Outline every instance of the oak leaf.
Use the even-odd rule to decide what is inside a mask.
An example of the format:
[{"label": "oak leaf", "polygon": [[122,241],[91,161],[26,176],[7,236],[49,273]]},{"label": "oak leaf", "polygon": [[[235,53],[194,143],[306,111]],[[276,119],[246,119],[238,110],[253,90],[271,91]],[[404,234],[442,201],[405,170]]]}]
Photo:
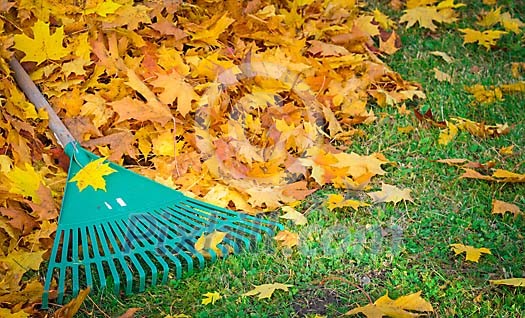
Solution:
[{"label": "oak leaf", "polygon": [[214,305],[216,301],[222,298],[222,297],[219,292],[208,292],[202,295],[205,297],[202,299],[201,304],[208,305],[206,304],[210,304]]},{"label": "oak leaf", "polygon": [[460,244],[451,244],[448,246],[452,247],[452,248],[456,255],[460,254],[464,252],[466,253],[466,258],[464,258],[468,261],[478,262],[481,255],[482,254],[491,254],[491,253],[490,249],[486,248],[476,248],[472,246],[467,246]]},{"label": "oak leaf", "polygon": [[289,287],[293,287],[293,285],[278,283],[274,283],[272,284],[254,285],[255,287],[254,289],[243,294],[241,295],[246,296],[257,296],[259,300],[267,298],[271,298],[273,294],[276,290],[280,290],[287,291]]},{"label": "oak leaf", "polygon": [[520,209],[517,205],[494,199],[492,202],[492,214],[504,214],[507,212],[513,213],[515,217],[522,213]]},{"label": "oak leaf", "polygon": [[53,35],[50,34],[49,23],[46,23],[40,20],[37,20],[31,29],[32,29],[34,38],[31,38],[24,34],[17,34],[13,36],[15,44],[14,47],[25,53],[25,55],[21,60],[21,62],[28,61],[33,61],[39,64],[46,60],[59,60],[65,57],[70,53],[69,49],[63,47],[64,35],[64,28],[60,27],[56,29]]},{"label": "oak leaf", "polygon": [[498,285],[505,285],[519,287],[525,287],[525,278],[511,278],[507,279],[493,280],[488,280],[491,282],[490,283]]},{"label": "oak leaf", "polygon": [[69,182],[77,182],[78,191],[82,191],[89,186],[90,186],[95,190],[101,189],[106,192],[106,182],[104,176],[109,175],[117,171],[115,169],[111,168],[105,158],[100,158],[90,162],[80,170],[73,176]]},{"label": "oak leaf", "polygon": [[395,206],[399,202],[403,200],[413,202],[413,200],[410,194],[411,190],[407,188],[403,189],[399,189],[398,187],[384,183],[383,182],[381,191],[366,193],[373,199],[374,203],[389,202],[393,202]]},{"label": "oak leaf", "polygon": [[361,313],[370,318],[380,318],[386,316],[394,318],[402,318],[419,317],[429,312],[433,312],[433,308],[431,304],[421,297],[421,291],[415,293],[400,297],[394,300],[389,297],[388,293],[376,300],[373,304],[369,304],[363,307],[358,307],[349,311],[344,315],[354,315]]},{"label": "oak leaf", "polygon": [[292,207],[288,206],[285,206],[281,208],[282,211],[286,213],[278,217],[285,219],[291,220],[293,221],[295,225],[306,225],[307,223],[307,218],[301,213],[296,210]]}]

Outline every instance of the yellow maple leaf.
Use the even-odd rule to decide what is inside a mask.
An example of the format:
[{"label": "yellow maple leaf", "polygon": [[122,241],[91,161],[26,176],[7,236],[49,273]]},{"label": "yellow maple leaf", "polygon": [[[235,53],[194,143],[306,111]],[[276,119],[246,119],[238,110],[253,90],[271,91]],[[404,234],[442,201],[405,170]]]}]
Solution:
[{"label": "yellow maple leaf", "polygon": [[497,201],[496,199],[492,201],[492,214],[504,214],[507,212],[513,213],[515,217],[522,213],[520,209],[517,205],[498,200]]},{"label": "yellow maple leaf", "polygon": [[172,105],[176,99],[177,110],[184,118],[192,109],[191,101],[199,99],[199,95],[195,92],[193,88],[189,83],[185,82],[183,77],[176,72],[172,72],[168,74],[159,74],[157,78],[150,83],[157,88],[162,88],[163,92],[158,95],[159,100],[165,104]]},{"label": "yellow maple leaf", "polygon": [[447,123],[447,128],[441,131],[439,136],[438,139],[438,143],[442,145],[446,145],[451,141],[454,139],[458,132],[458,127],[452,123],[448,122]]},{"label": "yellow maple leaf", "polygon": [[383,29],[388,30],[396,27],[396,23],[378,9],[377,8],[373,10],[374,18],[374,19]]},{"label": "yellow maple leaf", "polygon": [[520,287],[525,287],[525,278],[510,278],[508,279],[494,280],[490,280],[490,283],[500,285],[506,285]]},{"label": "yellow maple leaf", "polygon": [[437,7],[431,6],[425,6],[421,7],[420,6],[404,10],[405,13],[400,17],[399,23],[407,23],[406,27],[409,28],[418,23],[420,27],[428,28],[432,31],[435,31],[437,26],[432,22],[444,22],[443,18],[438,11]]},{"label": "yellow maple leaf", "polygon": [[196,250],[200,253],[207,257],[211,256],[206,250],[212,249],[218,256],[222,256],[222,252],[218,245],[223,241],[227,234],[226,232],[215,231],[208,234],[202,234],[200,238],[196,241],[194,245]]},{"label": "yellow maple leaf", "polygon": [[486,248],[476,248],[472,246],[467,246],[460,244],[452,244],[448,245],[452,248],[456,255],[460,254],[464,252],[466,253],[466,260],[469,261],[478,262],[481,255],[482,254],[491,254],[491,253],[490,249]]},{"label": "yellow maple leaf", "polygon": [[299,235],[296,233],[290,232],[287,230],[283,230],[279,232],[278,232],[274,239],[278,241],[280,247],[285,247],[283,246],[290,247],[290,248],[299,244]]},{"label": "yellow maple leaf", "polygon": [[487,88],[480,84],[476,84],[471,86],[466,86],[464,89],[468,92],[474,95],[475,100],[480,103],[491,103],[497,101],[503,100],[503,94],[501,89],[496,87],[494,88]]},{"label": "yellow maple leaf", "polygon": [[497,43],[497,42],[502,35],[508,33],[508,32],[496,30],[487,30],[482,32],[468,28],[463,29],[458,30],[464,33],[464,43],[476,43],[476,42],[480,45],[484,47],[488,50]]},{"label": "yellow maple leaf", "polygon": [[514,154],[514,145],[512,145],[505,147],[501,147],[498,151],[498,152],[500,155],[509,156]]},{"label": "yellow maple leaf", "polygon": [[497,7],[499,8],[493,9],[485,14],[476,24],[477,24],[484,27],[489,28],[496,24],[500,22],[501,18],[500,13],[501,15],[501,7]]},{"label": "yellow maple leaf", "polygon": [[288,219],[293,221],[295,225],[303,225],[307,224],[307,218],[301,213],[296,210],[292,207],[288,206],[284,206],[283,208],[282,206],[282,211],[286,213],[278,217],[285,219]]},{"label": "yellow maple leaf", "polygon": [[201,304],[202,304],[206,305],[212,303],[210,304],[214,305],[216,301],[222,298],[222,297],[219,292],[208,292],[202,295],[205,297],[202,299]]},{"label": "yellow maple leaf", "polygon": [[384,183],[383,182],[381,191],[367,193],[374,201],[374,203],[388,202],[392,202],[396,204],[402,200],[413,202],[410,194],[411,190],[407,188],[401,189],[395,186]]},{"label": "yellow maple leaf", "polygon": [[42,183],[42,177],[34,169],[30,164],[26,163],[24,169],[18,168],[20,167],[15,167],[6,174],[7,178],[12,182],[10,187],[9,192],[18,194],[22,195],[26,197],[30,197],[36,204],[40,204],[40,198],[37,193],[39,188]]},{"label": "yellow maple leaf", "polygon": [[424,315],[429,312],[433,312],[433,308],[431,304],[420,296],[421,291],[415,293],[400,297],[394,300],[389,297],[387,293],[378,299],[373,304],[369,304],[363,307],[358,307],[349,311],[344,315],[354,315],[361,313],[370,318],[379,318],[385,316],[396,318],[418,317]]},{"label": "yellow maple leaf", "polygon": [[370,204],[356,200],[348,199],[345,200],[342,194],[330,194],[328,197],[327,203],[327,207],[331,210],[338,208],[350,207],[357,211],[359,207],[363,207],[370,206]]},{"label": "yellow maple leaf", "polygon": [[64,35],[64,28],[60,27],[56,29],[53,35],[50,34],[49,24],[39,20],[31,28],[33,32],[33,39],[24,34],[18,34],[13,37],[15,43],[14,47],[19,50],[25,53],[25,55],[21,60],[22,62],[27,61],[33,61],[39,64],[46,60],[59,60],[69,54],[70,50],[63,47]]},{"label": "yellow maple leaf", "polygon": [[278,283],[274,283],[272,284],[254,285],[254,289],[242,294],[244,296],[255,296],[257,295],[259,300],[261,299],[270,298],[276,290],[280,290],[287,291],[289,287],[293,287],[293,285],[287,284]]},{"label": "yellow maple leaf", "polygon": [[525,26],[525,24],[520,20],[516,18],[512,18],[508,12],[504,12],[506,13],[501,14],[500,19],[501,24],[502,24],[506,31],[510,31],[516,33],[514,34],[519,34],[523,31],[521,31],[521,27]]},{"label": "yellow maple leaf", "polygon": [[77,186],[79,191],[83,191],[86,187],[91,186],[95,190],[101,189],[106,191],[106,182],[104,177],[117,171],[110,167],[108,163],[105,158],[100,158],[90,162],[75,174],[75,176],[68,182],[77,182]]},{"label": "yellow maple leaf", "polygon": [[229,18],[226,13],[220,17],[213,25],[206,29],[196,33],[192,36],[192,40],[197,41],[202,41],[210,45],[220,46],[218,39],[219,35],[227,29],[236,19]]},{"label": "yellow maple leaf", "polygon": [[116,3],[111,0],[104,0],[106,1],[99,2],[95,7],[89,8],[84,11],[84,14],[90,14],[95,13],[100,16],[105,17],[109,14],[115,13],[122,5],[118,3]]}]

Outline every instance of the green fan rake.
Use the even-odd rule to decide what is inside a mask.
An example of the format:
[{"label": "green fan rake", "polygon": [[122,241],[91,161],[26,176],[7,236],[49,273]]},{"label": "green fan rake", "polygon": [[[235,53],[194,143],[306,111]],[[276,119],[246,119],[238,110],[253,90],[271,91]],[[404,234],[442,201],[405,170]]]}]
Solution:
[{"label": "green fan rake", "polygon": [[[209,258],[213,262],[220,254],[224,256],[254,247],[264,234],[273,235],[275,230],[284,228],[280,224],[215,206],[186,196],[180,192],[167,187],[110,162],[109,166],[117,171],[105,177],[108,192],[89,187],[80,192],[77,185],[69,182],[84,165],[100,158],[94,154],[82,148],[70,133],[17,60],[13,58],[9,62],[17,82],[28,98],[38,109],[44,108],[49,116],[49,126],[69,157],[70,165],[55,238],[48,266],[42,299],[42,308],[47,309],[52,286],[57,282],[57,303],[63,303],[65,296],[76,296],[80,290],[87,287],[101,289],[112,285],[116,295],[122,291],[128,294],[142,291],[148,286],[167,282],[169,277],[181,278],[184,270],[190,272],[197,267],[202,269]],[[215,253],[213,249],[206,249],[207,257],[194,248],[199,236],[217,231],[228,233],[217,247],[222,253]]]}]

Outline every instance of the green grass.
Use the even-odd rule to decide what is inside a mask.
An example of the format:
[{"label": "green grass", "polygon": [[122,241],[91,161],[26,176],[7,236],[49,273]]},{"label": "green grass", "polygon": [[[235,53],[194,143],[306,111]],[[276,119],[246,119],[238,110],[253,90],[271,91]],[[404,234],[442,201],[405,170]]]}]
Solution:
[{"label": "green grass", "polygon": [[[302,247],[291,250],[275,248],[275,244],[269,241],[254,252],[233,256],[166,286],[148,289],[145,293],[119,298],[107,293],[94,294],[82,306],[81,315],[116,316],[133,307],[142,308],[139,314],[147,317],[185,314],[195,317],[312,317],[316,314],[334,317],[387,293],[393,298],[421,290],[424,298],[431,302],[435,309],[434,317],[519,317],[525,315],[525,289],[491,285],[489,279],[525,277],[525,217],[491,215],[491,203],[494,198],[515,203],[525,210],[525,192],[522,184],[503,184],[458,178],[462,169],[437,163],[436,159],[463,158],[484,163],[495,159],[496,167],[524,173],[525,129],[524,94],[505,95],[505,101],[477,106],[463,87],[476,84],[496,85],[518,81],[510,76],[510,62],[525,61],[524,35],[506,34],[499,43],[499,49],[488,51],[474,44],[463,45],[461,33],[456,29],[474,26],[474,16],[485,6],[478,4],[458,9],[462,18],[456,24],[440,26],[437,32],[432,34],[420,28],[398,29],[404,47],[385,62],[405,79],[421,83],[428,97],[415,106],[423,110],[431,108],[439,121],[458,116],[491,124],[507,122],[511,127],[509,134],[495,138],[481,139],[462,131],[447,147],[438,144],[439,129],[423,127],[413,116],[401,116],[395,108],[373,108],[382,119],[372,125],[362,127],[366,135],[354,141],[349,150],[363,155],[379,151],[395,164],[386,166],[387,176],[376,178],[370,187],[377,190],[382,182],[412,189],[414,203],[380,204],[354,211],[350,209],[331,212],[322,204],[326,195],[340,191],[329,187],[321,189],[303,202],[300,209],[307,211],[308,225],[300,228],[287,223],[287,229],[300,233]],[[260,300],[240,296],[257,284],[277,282],[295,285],[288,292],[276,291],[271,299]],[[484,255],[478,263],[466,262],[463,255],[455,256],[448,245],[455,243],[490,248],[493,255]],[[515,17],[525,17],[524,4],[518,1],[499,1]],[[212,305],[201,305],[202,294],[216,290],[224,297]],[[434,77],[434,67],[453,76],[454,83],[439,82]],[[456,59],[448,65],[439,57],[431,55],[429,51],[444,51]],[[503,157],[497,152],[502,146],[515,145],[515,155]],[[415,130],[408,134],[398,133],[398,127],[414,126]],[[396,20],[401,14],[379,6]],[[360,193],[346,192],[347,197],[365,198]]]}]

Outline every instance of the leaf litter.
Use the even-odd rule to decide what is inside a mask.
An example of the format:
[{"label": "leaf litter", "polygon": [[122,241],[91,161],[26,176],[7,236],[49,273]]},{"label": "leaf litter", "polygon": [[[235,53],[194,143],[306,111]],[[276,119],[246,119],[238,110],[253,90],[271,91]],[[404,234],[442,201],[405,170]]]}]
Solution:
[{"label": "leaf litter", "polygon": [[[352,3],[287,2],[277,6],[265,1],[251,1],[240,11],[233,1],[197,1],[190,6],[181,2],[167,4],[154,2],[96,1],[83,4],[81,10],[72,2],[60,3],[50,0],[38,9],[28,3],[0,3],[1,14],[9,14],[10,23],[0,20],[0,71],[5,78],[0,83],[2,114],[0,118],[0,148],[9,150],[0,162],[0,188],[2,204],[0,224],[2,274],[13,273],[0,297],[11,295],[34,295],[5,302],[27,313],[37,314],[31,304],[37,301],[42,284],[35,280],[21,282],[22,274],[39,269],[56,227],[58,208],[66,178],[67,159],[48,131],[46,114],[35,112],[11,79],[6,61],[16,52],[65,122],[84,147],[166,185],[219,205],[253,214],[270,211],[304,198],[324,185],[330,184],[341,189],[364,190],[375,176],[385,174],[381,167],[389,161],[380,153],[365,156],[341,151],[360,133],[359,124],[372,124],[376,119],[371,103],[381,106],[402,105],[406,101],[425,97],[419,85],[404,80],[381,61],[381,55],[394,53],[400,45],[393,21],[376,9],[373,14],[361,11]],[[435,25],[457,21],[456,9],[464,5],[453,1],[408,1],[400,23],[437,30]],[[506,31],[485,31],[488,37],[465,40],[491,48],[505,32],[519,33],[523,23],[507,14],[494,13],[497,19],[490,26],[500,24]],[[369,194],[375,202],[413,201],[408,189],[385,189],[383,184],[383,191]],[[484,102],[502,98],[501,93],[523,92],[523,84],[519,82],[492,88],[493,94],[477,89]],[[504,134],[507,126],[477,126],[468,119],[455,124],[469,131],[475,128],[483,137]],[[198,248],[220,253],[221,233],[204,234]],[[368,206],[365,202],[330,196],[331,208]],[[298,235],[284,230],[275,237],[281,245],[290,247],[298,244]],[[450,127],[447,122],[435,120],[431,112],[422,114],[415,108],[415,116],[422,121],[441,128]],[[522,182],[522,174],[496,173],[484,180]],[[269,284],[257,292],[269,298],[275,289],[287,290],[291,285]],[[284,216],[299,224],[307,222],[302,216],[286,207]],[[380,303],[389,306],[398,304],[384,295]],[[104,188],[103,176],[106,170],[93,186]],[[443,52],[434,52],[448,62],[453,60]],[[513,74],[519,74],[521,65],[513,65]],[[77,311],[78,298],[69,305]],[[14,270],[15,263],[28,265]],[[474,173],[463,177],[480,177]]]}]

